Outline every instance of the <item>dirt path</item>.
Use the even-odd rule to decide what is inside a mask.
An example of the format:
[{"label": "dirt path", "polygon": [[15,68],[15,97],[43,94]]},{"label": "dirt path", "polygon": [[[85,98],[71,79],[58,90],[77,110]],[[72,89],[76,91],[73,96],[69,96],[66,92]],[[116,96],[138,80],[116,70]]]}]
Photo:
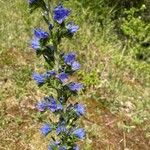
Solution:
[{"label": "dirt path", "polygon": [[130,121],[128,117],[121,118],[115,114],[113,114],[107,109],[103,107],[100,103],[95,100],[89,100],[87,105],[88,113],[86,117],[85,116],[84,121],[85,127],[87,124],[89,129],[93,127],[94,126],[92,133],[93,134],[89,133],[89,138],[93,139],[92,140],[93,149],[98,150],[145,150],[149,150],[150,144],[149,146],[150,142],[149,140],[145,138],[145,136],[144,132],[140,126],[136,126],[136,128],[132,129],[129,133],[125,131],[126,130],[118,127],[118,123],[126,124],[127,122],[130,123]]}]

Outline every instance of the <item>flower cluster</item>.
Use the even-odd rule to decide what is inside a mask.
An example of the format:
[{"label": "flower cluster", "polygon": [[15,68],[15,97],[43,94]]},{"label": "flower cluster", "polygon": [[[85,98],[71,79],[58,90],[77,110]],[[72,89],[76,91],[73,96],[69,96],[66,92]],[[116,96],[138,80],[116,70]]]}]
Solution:
[{"label": "flower cluster", "polygon": [[74,52],[65,53],[58,48],[62,38],[66,37],[70,38],[79,30],[79,26],[75,25],[71,22],[66,22],[67,18],[71,13],[70,9],[65,8],[60,2],[56,7],[52,7],[52,4],[47,3],[43,0],[28,0],[29,6],[32,10],[37,8],[41,8],[44,20],[48,26],[48,31],[40,28],[34,28],[34,36],[31,42],[31,46],[35,51],[38,56],[42,56],[45,60],[46,65],[46,71],[43,73],[36,73],[38,72],[33,73],[33,78],[39,87],[45,85],[51,89],[55,90],[57,94],[47,96],[37,103],[36,107],[42,114],[48,111],[53,114],[57,116],[57,120],[49,119],[52,121],[46,121],[43,125],[40,130],[42,135],[47,136],[51,131],[57,135],[57,139],[53,136],[51,142],[48,147],[49,150],[79,150],[79,146],[76,144],[77,140],[82,140],[85,136],[85,130],[77,125],[78,119],[85,114],[85,108],[82,104],[78,103],[69,102],[68,99],[72,96],[78,95],[76,94],[83,89],[83,83],[74,82],[71,77],[74,73],[80,69],[80,65],[78,61]]},{"label": "flower cluster", "polygon": [[59,5],[56,7],[55,8],[53,11],[54,14],[53,19],[59,23],[60,24],[62,24],[65,19],[69,16],[70,12],[71,11],[65,8],[61,5]]}]

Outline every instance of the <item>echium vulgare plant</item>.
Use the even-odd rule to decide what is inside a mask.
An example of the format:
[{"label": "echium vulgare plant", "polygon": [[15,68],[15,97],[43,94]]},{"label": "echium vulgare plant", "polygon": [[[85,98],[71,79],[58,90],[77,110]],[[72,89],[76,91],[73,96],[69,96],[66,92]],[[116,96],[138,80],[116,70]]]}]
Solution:
[{"label": "echium vulgare plant", "polygon": [[67,17],[70,15],[71,11],[63,6],[62,1],[60,2],[54,7],[55,3],[50,0],[28,0],[29,5],[31,12],[37,9],[37,8],[41,9],[43,18],[45,22],[47,27],[47,31],[40,28],[34,28],[34,36],[31,42],[31,45],[38,57],[40,56],[44,58],[46,64],[44,73],[33,73],[33,78],[36,82],[39,87],[45,85],[51,90],[55,91],[54,94],[46,96],[41,101],[37,103],[36,108],[42,113],[48,112],[50,114],[54,114],[52,118],[48,117],[43,125],[40,130],[43,135],[46,136],[49,134],[51,143],[49,143],[48,150],[79,150],[79,146],[77,144],[78,140],[84,139],[85,135],[85,130],[79,127],[78,123],[78,119],[85,114],[85,108],[82,104],[75,102],[70,102],[69,98],[78,94],[79,91],[83,89],[83,84],[81,83],[73,82],[72,79],[73,74],[80,69],[80,65],[76,58],[76,54],[73,52],[65,53],[60,50],[59,46],[61,42],[62,38],[71,38],[78,31],[79,27],[75,25],[71,22],[66,22]]}]

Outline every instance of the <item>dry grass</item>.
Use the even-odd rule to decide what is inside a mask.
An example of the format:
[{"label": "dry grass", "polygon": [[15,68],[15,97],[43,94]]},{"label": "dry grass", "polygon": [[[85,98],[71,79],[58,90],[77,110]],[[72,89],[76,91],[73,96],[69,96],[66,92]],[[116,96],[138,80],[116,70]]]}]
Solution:
[{"label": "dry grass", "polygon": [[[86,86],[86,91],[80,96],[78,100],[83,102],[87,107],[87,113],[81,122],[85,127],[87,131],[87,137],[85,142],[81,142],[82,149],[89,150],[95,149],[98,150],[128,150],[148,150],[150,144],[148,140],[150,136],[149,130],[150,90],[150,67],[147,63],[134,60],[130,54],[122,55],[121,43],[117,40],[115,35],[112,31],[113,26],[103,28],[103,31],[97,24],[89,24],[89,22],[85,20],[84,15],[82,17],[82,21],[77,17],[74,18],[81,26],[80,31],[72,41],[64,40],[61,46],[66,51],[75,49],[82,64],[82,70],[78,73],[79,79],[83,81]],[[11,0],[5,2],[2,0],[0,3],[0,43],[1,41],[0,50],[0,106],[0,150],[42,150],[47,149],[48,138],[43,138],[39,133],[39,129],[42,122],[42,118],[35,108],[36,102],[42,98],[47,89],[43,89],[39,90],[31,78],[32,72],[43,65],[36,57],[33,51],[28,47],[32,26],[40,26],[41,22],[40,19],[29,15],[25,1]],[[77,4],[71,3],[71,7],[75,8]],[[75,15],[76,17],[79,10],[74,10]],[[95,30],[99,27],[99,31]]]}]

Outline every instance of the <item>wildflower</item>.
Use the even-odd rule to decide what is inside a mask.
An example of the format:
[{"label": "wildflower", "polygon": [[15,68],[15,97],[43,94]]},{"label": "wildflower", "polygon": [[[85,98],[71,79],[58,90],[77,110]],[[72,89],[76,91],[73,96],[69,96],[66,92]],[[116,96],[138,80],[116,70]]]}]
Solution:
[{"label": "wildflower", "polygon": [[68,23],[66,27],[67,30],[69,34],[73,34],[77,32],[79,28],[79,26],[77,26],[72,23]]},{"label": "wildflower", "polygon": [[61,104],[57,104],[57,112],[59,110],[63,110],[63,106]]},{"label": "wildflower", "polygon": [[42,74],[34,73],[33,76],[34,81],[35,80],[38,85],[42,85],[45,81],[45,76]]},{"label": "wildflower", "polygon": [[80,64],[76,61],[74,61],[71,65],[73,71],[79,70],[80,68]]},{"label": "wildflower", "polygon": [[82,116],[85,112],[85,107],[82,105],[77,103],[74,105],[74,109],[76,113],[78,116]]},{"label": "wildflower", "polygon": [[75,144],[73,148],[73,150],[79,150],[79,148],[77,144]]},{"label": "wildflower", "polygon": [[47,102],[47,108],[51,110],[53,112],[60,110],[64,109],[63,108],[61,104],[57,104],[56,100],[52,97],[48,97],[46,98]]},{"label": "wildflower", "polygon": [[41,48],[40,44],[40,40],[37,38],[33,38],[32,42],[31,43],[31,47],[36,50],[40,49]]},{"label": "wildflower", "polygon": [[44,111],[48,108],[49,109],[53,112],[60,110],[64,109],[63,108],[61,104],[57,104],[56,100],[52,97],[46,97],[45,96],[44,101],[38,102],[37,106],[36,106],[39,111]]},{"label": "wildflower", "polygon": [[54,13],[53,18],[53,19],[59,23],[59,24],[63,24],[61,23],[69,16],[70,12],[71,11],[65,8],[61,5],[59,5],[56,7],[55,8],[53,12]]},{"label": "wildflower", "polygon": [[58,75],[58,79],[63,83],[67,81],[68,79],[68,74],[67,74],[64,72],[63,72]]},{"label": "wildflower", "polygon": [[56,100],[51,97],[49,97],[47,103],[48,109],[49,109],[53,112],[55,112],[57,109],[57,105]]},{"label": "wildflower", "polygon": [[43,125],[41,129],[40,129],[42,134],[46,136],[48,133],[52,131],[52,129],[50,125],[46,123],[46,124]]},{"label": "wildflower", "polygon": [[43,30],[39,28],[38,28],[34,30],[34,36],[39,39],[41,40],[42,39],[47,39],[49,36],[49,34]]},{"label": "wildflower", "polygon": [[48,38],[49,36],[49,34],[43,30],[39,28],[40,29],[35,29],[34,32],[34,37],[31,42],[31,47],[36,50],[40,49],[41,47],[40,41]]},{"label": "wildflower", "polygon": [[[47,68],[55,68],[58,63],[59,67],[56,72],[53,70],[49,70],[42,74],[36,73],[33,74],[33,78],[39,86],[45,84],[49,87],[54,89],[53,95],[57,96],[57,101],[53,96],[45,97],[43,101],[38,102],[36,106],[38,110],[42,112],[46,110],[50,110],[51,112],[56,113],[56,119],[52,124],[46,123],[40,128],[41,133],[45,136],[49,134],[53,129],[57,129],[55,134],[60,137],[56,139],[60,139],[60,141],[55,141],[55,136],[52,135],[51,139],[54,141],[49,145],[48,150],[65,150],[70,149],[75,150],[79,150],[78,145],[74,143],[77,139],[83,139],[85,136],[85,130],[82,128],[77,128],[76,120],[85,113],[85,109],[83,105],[77,103],[73,105],[73,104],[67,102],[71,95],[74,95],[83,88],[83,84],[74,82],[68,82],[69,76],[75,71],[80,69],[80,64],[76,61],[76,57],[75,53],[71,52],[67,54],[61,53],[57,53],[57,46],[59,46],[62,37],[66,36],[71,37],[78,31],[79,28],[80,27],[70,22],[67,25],[65,22],[66,18],[69,16],[71,11],[60,4],[56,6],[53,10],[53,18],[54,24],[51,24],[50,20],[49,13],[51,13],[51,5],[48,1],[42,0],[28,0],[29,5],[31,8],[31,12],[37,8],[41,8],[43,17],[48,26],[48,32],[44,31],[43,29],[39,28],[34,29],[34,36],[31,42],[32,47],[40,56],[42,55],[47,63],[45,66]],[[53,30],[54,26],[57,29]],[[56,123],[56,120],[60,121]],[[59,59],[54,59],[59,57]],[[49,119],[51,120],[51,116]]]},{"label": "wildflower", "polygon": [[45,101],[40,101],[42,102],[38,102],[37,106],[36,106],[39,111],[45,111],[45,110],[47,106]]},{"label": "wildflower", "polygon": [[77,138],[82,139],[85,137],[85,130],[83,128],[79,128],[73,131],[73,136],[74,134]]},{"label": "wildflower", "polygon": [[83,84],[79,83],[71,82],[68,86],[70,90],[76,92],[80,91],[83,87]]},{"label": "wildflower", "polygon": [[64,56],[64,61],[67,65],[71,66],[72,70],[75,71],[80,69],[80,65],[76,60],[75,62],[75,57],[76,57],[75,53],[71,52],[73,53],[69,53]]},{"label": "wildflower", "polygon": [[68,53],[68,54],[64,56],[64,62],[69,65],[71,65],[75,60],[75,53]]}]

